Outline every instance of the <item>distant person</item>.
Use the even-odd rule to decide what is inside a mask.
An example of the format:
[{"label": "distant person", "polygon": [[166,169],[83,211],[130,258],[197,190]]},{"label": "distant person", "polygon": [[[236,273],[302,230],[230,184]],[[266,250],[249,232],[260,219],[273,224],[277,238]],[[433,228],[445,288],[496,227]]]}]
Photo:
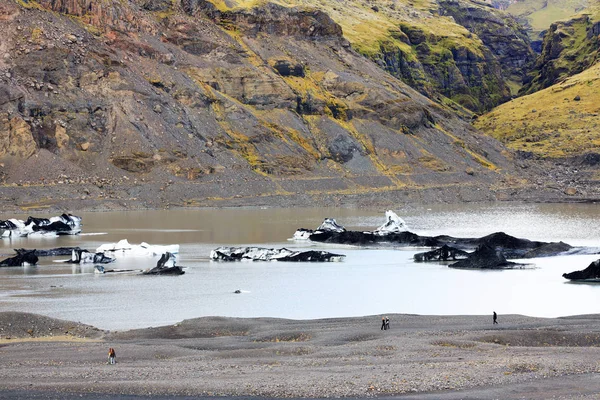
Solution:
[{"label": "distant person", "polygon": [[498,324],[497,319],[497,314],[494,310],[493,315],[493,324]]},{"label": "distant person", "polygon": [[382,321],[381,330],[385,330],[386,328],[386,326],[385,317],[382,317]]},{"label": "distant person", "polygon": [[115,364],[116,362],[116,353],[114,349],[114,348],[110,347],[108,353],[108,364]]},{"label": "distant person", "polygon": [[386,330],[390,328],[390,324],[389,326],[390,321],[388,317],[386,315],[385,320],[385,328]]}]

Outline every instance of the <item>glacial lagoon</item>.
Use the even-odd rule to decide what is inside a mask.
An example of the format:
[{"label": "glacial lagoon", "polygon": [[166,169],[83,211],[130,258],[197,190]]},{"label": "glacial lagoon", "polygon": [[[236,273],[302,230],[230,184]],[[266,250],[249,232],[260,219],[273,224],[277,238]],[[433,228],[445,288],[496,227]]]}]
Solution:
[{"label": "glacial lagoon", "polygon": [[[178,263],[186,268],[183,276],[143,276],[136,274],[94,274],[93,265],[82,266],[54,262],[68,257],[41,258],[37,266],[0,268],[0,310],[33,312],[54,317],[86,323],[105,329],[118,330],[170,324],[186,319],[204,316],[267,317],[306,319],[399,313],[420,314],[500,314],[520,314],[542,317],[552,317],[600,312],[600,284],[580,284],[567,281],[561,274],[586,267],[600,255],[579,255],[525,260],[536,268],[518,270],[480,271],[451,269],[440,263],[413,263],[413,255],[424,249],[393,247],[363,248],[289,241],[297,228],[316,228],[328,216],[351,230],[373,230],[384,222],[384,209],[357,209],[353,208],[235,209],[165,210],[91,213],[75,213],[83,217],[82,235],[45,238],[6,238],[0,240],[0,252],[4,258],[13,254],[12,248],[42,249],[67,246],[77,246],[93,251],[100,245],[126,239],[131,243],[180,244]],[[497,203],[452,205],[408,206],[401,205],[392,208],[406,223],[410,231],[423,235],[445,234],[462,237],[476,237],[499,231],[531,240],[563,241],[573,245],[600,247],[600,204],[529,204]],[[325,250],[347,255],[343,262],[323,263],[244,262],[217,262],[208,260],[210,251],[216,247],[243,245]],[[157,258],[117,259],[109,268],[144,269],[155,266]],[[27,218],[23,215],[4,215],[0,218]],[[33,216],[52,216],[36,212]]]}]

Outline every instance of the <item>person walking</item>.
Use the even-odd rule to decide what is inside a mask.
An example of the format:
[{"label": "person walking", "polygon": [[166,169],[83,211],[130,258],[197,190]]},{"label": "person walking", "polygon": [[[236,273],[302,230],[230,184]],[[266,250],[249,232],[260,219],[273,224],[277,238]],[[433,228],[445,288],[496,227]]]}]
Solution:
[{"label": "person walking", "polygon": [[386,326],[385,317],[382,317],[382,321],[381,330],[385,330],[386,328]]},{"label": "person walking", "polygon": [[114,349],[114,348],[110,347],[108,353],[108,364],[115,364],[116,362],[116,353]]},{"label": "person walking", "polygon": [[498,324],[497,319],[497,315],[495,311],[493,313],[493,324]]},{"label": "person walking", "polygon": [[390,323],[389,317],[386,316],[385,319],[385,328],[386,330],[390,328],[389,322]]}]

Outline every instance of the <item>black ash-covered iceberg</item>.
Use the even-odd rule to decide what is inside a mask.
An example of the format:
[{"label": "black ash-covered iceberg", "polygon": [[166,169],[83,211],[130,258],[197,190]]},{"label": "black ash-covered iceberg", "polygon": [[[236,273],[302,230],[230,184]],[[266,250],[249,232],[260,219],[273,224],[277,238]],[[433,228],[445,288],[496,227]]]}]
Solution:
[{"label": "black ash-covered iceberg", "polygon": [[567,279],[574,281],[591,282],[600,282],[600,258],[599,260],[593,261],[586,269],[563,274],[562,276]]},{"label": "black ash-covered iceberg", "polygon": [[68,263],[83,264],[91,263],[98,264],[105,264],[110,263],[115,261],[115,258],[108,256],[101,252],[99,253],[92,253],[87,250],[83,249],[72,250],[71,259],[64,261]]},{"label": "black ash-covered iceberg", "polygon": [[[502,232],[498,232],[479,238],[458,238],[446,235],[432,236],[424,236],[408,231],[405,222],[391,211],[386,211],[386,223],[374,231],[350,231],[345,229],[329,229],[332,219],[326,219],[324,224],[316,230],[298,229],[294,235],[294,239],[301,239],[321,243],[366,246],[382,246],[387,245],[413,247],[428,247],[436,249],[433,253],[424,253],[418,255],[417,261],[437,261],[444,258],[444,250],[439,250],[444,246],[448,246],[454,249],[449,256],[453,254],[457,257],[464,258],[464,254],[457,255],[456,250],[465,251],[473,251],[482,245],[486,245],[502,252],[507,259],[546,257],[560,255],[583,254],[596,254],[599,250],[594,248],[574,247],[562,242],[543,242],[514,237]],[[336,226],[343,228],[335,222]]]},{"label": "black ash-covered iceberg", "polygon": [[47,235],[73,235],[81,233],[81,217],[75,216],[71,214],[63,214],[59,216],[48,218],[44,218],[30,217],[25,221],[17,219],[0,220],[0,231],[2,237],[21,237]]},{"label": "black ash-covered iceberg", "polygon": [[313,233],[318,232],[336,232],[338,233],[346,231],[345,227],[338,224],[335,219],[331,218],[325,218],[322,224],[315,230],[307,229],[303,228],[297,229],[293,236],[293,240],[308,240]]},{"label": "black ash-covered iceberg", "polygon": [[0,267],[28,266],[32,265],[36,265],[39,259],[35,253],[35,250],[16,249],[17,255],[13,257],[8,258],[4,260],[0,261]]},{"label": "black ash-covered iceberg", "polygon": [[414,260],[417,262],[440,261],[455,261],[465,259],[469,256],[468,252],[444,244],[442,247],[426,252],[414,254]]},{"label": "black ash-covered iceberg", "polygon": [[184,274],[183,267],[174,265],[176,264],[176,256],[169,252],[167,252],[162,254],[161,258],[158,261],[156,267],[147,270],[142,273],[145,275],[180,275]]},{"label": "black ash-covered iceberg", "polygon": [[307,251],[294,251],[284,248],[279,249],[255,247],[220,247],[211,251],[210,256],[211,260],[230,261],[248,260],[257,261],[278,261],[297,262],[301,261],[306,262],[330,262],[341,261],[345,255],[331,253],[324,251],[317,251],[313,250]]},{"label": "black ash-covered iceberg", "polygon": [[470,253],[466,259],[461,260],[448,266],[452,268],[475,269],[512,269],[532,267],[530,264],[521,264],[508,261],[502,251],[495,248],[487,244],[482,244],[472,253]]},{"label": "black ash-covered iceberg", "polygon": [[[343,236],[345,234],[352,231],[347,231],[345,227],[338,224],[336,220],[332,218],[325,218],[324,222],[315,230],[307,229],[303,228],[297,229],[293,236],[293,240],[312,240],[317,237],[313,235],[326,234],[339,234]],[[407,231],[406,223],[392,211],[389,210],[385,212],[386,219],[385,223],[375,230],[366,232],[355,232],[364,235],[373,235],[381,237],[384,237],[390,234],[405,232]],[[317,239],[316,241],[321,241]]]},{"label": "black ash-covered iceberg", "polygon": [[[58,247],[60,248],[44,249],[37,249],[33,250],[38,257],[59,256],[72,255],[72,252],[75,251],[82,250],[78,247]],[[23,251],[29,251],[24,249],[15,249],[16,252]]]}]

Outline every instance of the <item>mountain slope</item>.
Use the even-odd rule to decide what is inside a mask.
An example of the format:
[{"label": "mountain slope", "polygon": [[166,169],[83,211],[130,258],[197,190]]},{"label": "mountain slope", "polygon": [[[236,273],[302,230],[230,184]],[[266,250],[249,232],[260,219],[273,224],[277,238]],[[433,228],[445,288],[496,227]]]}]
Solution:
[{"label": "mountain slope", "polygon": [[433,103],[352,50],[339,25],[319,10],[264,4],[260,8],[219,11],[209,3],[195,0],[172,1],[114,1],[22,0],[0,4],[2,43],[0,65],[0,174],[3,203],[24,208],[70,204],[74,207],[121,207],[133,204],[151,207],[171,205],[264,204],[277,197],[278,203],[316,201],[324,196],[361,196],[381,202],[398,201],[398,195],[435,199],[493,199],[504,187],[517,188],[526,181],[502,146],[476,131],[448,110]]},{"label": "mountain slope", "polygon": [[[341,26],[344,35],[358,52],[370,58],[392,74],[428,96],[450,105],[449,99],[470,110],[478,112],[486,110],[508,99],[511,94],[511,88],[519,88],[526,72],[526,67],[534,61],[534,56],[523,28],[510,16],[479,2],[456,0],[426,0],[414,1],[402,0],[391,3],[383,1],[364,2],[359,0],[335,1],[300,0],[273,0],[274,4],[305,7],[322,10]],[[242,0],[221,1],[213,0],[217,13],[252,8],[257,2]]]},{"label": "mountain slope", "polygon": [[600,62],[580,73],[543,90],[513,100],[496,108],[491,112],[477,119],[475,126],[500,140],[515,150],[529,152],[536,157],[543,158],[563,159],[569,157],[583,158],[589,161],[595,160],[600,152]]}]

